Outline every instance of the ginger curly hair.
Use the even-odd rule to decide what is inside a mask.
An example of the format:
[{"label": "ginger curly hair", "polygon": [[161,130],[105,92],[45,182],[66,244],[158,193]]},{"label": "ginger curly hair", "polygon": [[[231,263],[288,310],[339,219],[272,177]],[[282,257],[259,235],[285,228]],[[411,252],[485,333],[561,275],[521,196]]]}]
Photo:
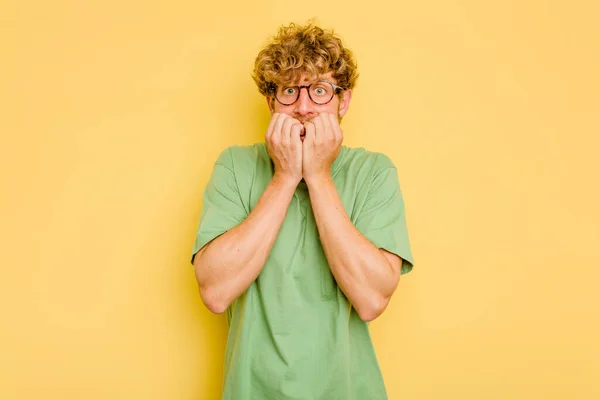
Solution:
[{"label": "ginger curly hair", "polygon": [[332,71],[333,78],[337,80],[337,85],[345,89],[352,89],[355,85],[358,76],[357,65],[352,52],[343,46],[341,39],[331,30],[325,30],[311,23],[302,27],[292,23],[287,26],[281,26],[272,40],[256,57],[252,77],[262,95],[272,96],[277,85],[288,84],[295,81],[302,73],[308,73],[310,77],[315,79],[321,75]]}]

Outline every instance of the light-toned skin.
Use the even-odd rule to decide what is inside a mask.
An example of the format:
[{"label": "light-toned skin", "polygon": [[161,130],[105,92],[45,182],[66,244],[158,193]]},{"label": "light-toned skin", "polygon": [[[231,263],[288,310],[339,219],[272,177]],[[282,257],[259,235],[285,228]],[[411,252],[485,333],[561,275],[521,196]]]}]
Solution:
[{"label": "light-toned skin", "polygon": [[[337,283],[363,321],[372,321],[384,311],[398,283],[402,261],[400,257],[374,245],[357,230],[347,215],[330,174],[330,167],[340,153],[343,135],[339,122],[348,110],[352,94],[350,90],[344,91],[341,97],[335,96],[327,105],[315,105],[310,99],[306,90],[302,88],[298,102],[286,107],[269,96],[267,101],[272,117],[266,136],[267,149],[275,165],[275,174],[256,206],[242,223],[209,243],[197,254],[194,264],[202,298],[204,302],[211,311],[218,313],[224,312],[231,302],[245,291],[260,273],[276,238],[298,183],[303,179],[307,185],[315,218],[326,257]],[[297,84],[309,84],[308,76],[303,74]],[[330,73],[319,78],[336,83]]]}]

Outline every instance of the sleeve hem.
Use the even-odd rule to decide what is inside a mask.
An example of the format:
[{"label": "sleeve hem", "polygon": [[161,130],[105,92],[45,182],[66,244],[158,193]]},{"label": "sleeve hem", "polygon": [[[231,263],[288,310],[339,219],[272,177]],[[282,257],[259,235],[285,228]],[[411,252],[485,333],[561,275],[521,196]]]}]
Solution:
[{"label": "sleeve hem", "polygon": [[220,231],[216,231],[209,234],[199,235],[195,242],[194,246],[192,250],[192,255],[190,261],[193,267],[193,265],[196,254],[207,244],[214,240],[218,237],[227,232],[229,230],[222,230]]}]

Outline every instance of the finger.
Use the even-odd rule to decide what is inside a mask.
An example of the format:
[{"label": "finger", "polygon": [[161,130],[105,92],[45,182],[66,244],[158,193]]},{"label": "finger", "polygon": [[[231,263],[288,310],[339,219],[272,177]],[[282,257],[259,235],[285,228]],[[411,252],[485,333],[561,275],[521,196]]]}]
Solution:
[{"label": "finger", "polygon": [[287,117],[287,115],[283,114],[279,114],[276,121],[275,122],[272,134],[272,140],[275,139],[279,142],[281,142],[281,131],[283,123]]},{"label": "finger", "polygon": [[290,142],[295,145],[301,144],[300,135],[301,134],[303,129],[304,129],[303,125],[300,123],[296,123],[298,124],[293,124],[290,131]]},{"label": "finger", "polygon": [[314,123],[309,121],[304,124],[304,127],[306,135],[304,140],[304,144],[310,143],[314,143],[316,139],[316,128],[314,124]]},{"label": "finger", "polygon": [[267,129],[266,136],[266,138],[265,136],[267,142],[269,141],[273,133],[273,130],[276,122],[279,116],[279,113],[276,113],[272,115],[270,122]]},{"label": "finger", "polygon": [[314,118],[310,121],[314,124],[315,130],[315,141],[317,142],[321,142],[324,140],[325,132],[324,124],[323,123],[323,119],[319,116],[318,116]]},{"label": "finger", "polygon": [[[304,127],[302,123],[297,119],[293,118],[291,118],[293,122],[292,127],[292,128],[296,126],[297,125],[299,125],[300,128],[299,133],[302,133],[304,131]],[[292,135],[292,133],[290,130],[290,134]],[[292,137],[293,139],[293,136]]]},{"label": "finger", "polygon": [[335,137],[336,141],[337,142],[341,143],[343,140],[343,132],[339,124],[339,122],[338,117],[334,114],[329,114],[329,119],[331,123]]},{"label": "finger", "polygon": [[320,114],[324,129],[324,139],[333,141],[335,137],[334,138],[335,134],[332,127],[330,118],[328,113],[324,112]]},{"label": "finger", "polygon": [[291,128],[294,123],[292,118],[285,118],[281,131],[281,133],[282,143],[287,146],[290,144],[291,138]]}]

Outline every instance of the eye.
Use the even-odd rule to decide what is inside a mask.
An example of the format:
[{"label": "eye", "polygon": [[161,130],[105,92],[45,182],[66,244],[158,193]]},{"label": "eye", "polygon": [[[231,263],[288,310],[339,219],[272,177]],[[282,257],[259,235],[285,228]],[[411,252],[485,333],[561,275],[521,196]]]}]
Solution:
[{"label": "eye", "polygon": [[294,87],[288,87],[284,89],[283,92],[286,95],[294,95],[296,90]]},{"label": "eye", "polygon": [[327,83],[323,82],[319,82],[314,84],[311,86],[311,93],[315,96],[319,97],[320,98],[325,98],[331,95],[332,89]]}]

